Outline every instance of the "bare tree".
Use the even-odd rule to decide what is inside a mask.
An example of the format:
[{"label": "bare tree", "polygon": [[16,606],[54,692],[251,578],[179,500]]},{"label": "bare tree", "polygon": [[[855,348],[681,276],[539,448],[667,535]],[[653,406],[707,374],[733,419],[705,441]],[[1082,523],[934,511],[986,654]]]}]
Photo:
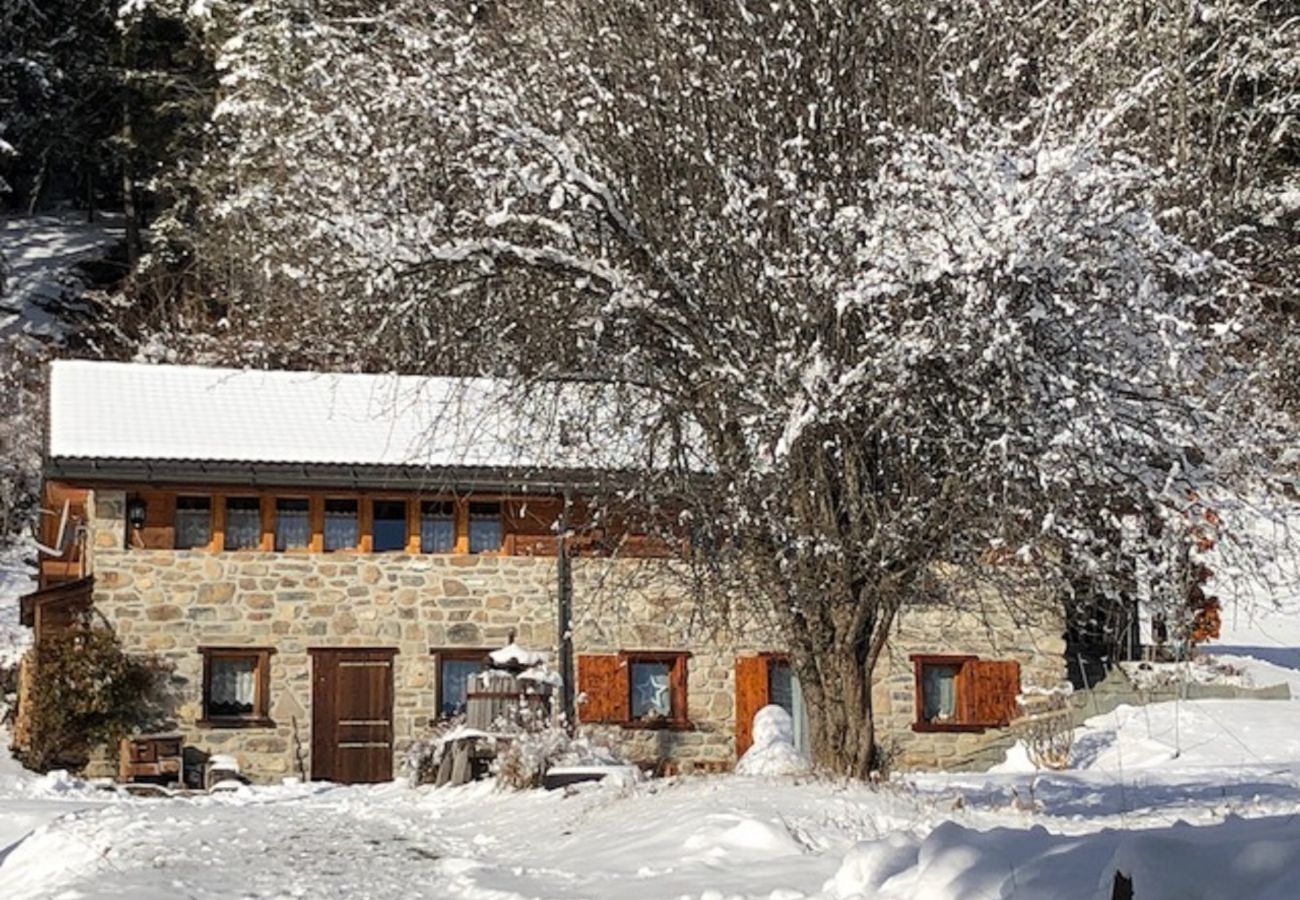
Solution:
[{"label": "bare tree", "polygon": [[811,709],[815,755],[828,768],[863,775],[876,763],[870,679],[898,611],[931,595],[940,569],[1037,595],[1066,592],[1081,573],[1102,593],[1129,590],[1138,555],[1170,562],[1159,590],[1176,598],[1188,512],[1268,456],[1268,421],[1238,415],[1258,408],[1241,352],[1260,335],[1258,311],[1237,270],[1166,223],[1160,171],[1128,151],[1127,128],[1186,67],[1142,73],[1091,96],[1062,77],[1065,46],[1029,24],[1043,5],[903,3],[881,10],[817,3],[553,3],[388,4],[360,15],[347,4],[318,3],[308,15],[254,2],[221,60],[226,91],[215,117],[230,153],[208,187],[212,233],[233,246],[247,287],[229,306],[235,329],[294,321],[298,359],[344,359],[353,365],[629,384],[649,427],[678,438],[677,477],[644,478],[642,493],[693,502],[681,515],[699,533],[719,582],[764,609],[788,636]]}]

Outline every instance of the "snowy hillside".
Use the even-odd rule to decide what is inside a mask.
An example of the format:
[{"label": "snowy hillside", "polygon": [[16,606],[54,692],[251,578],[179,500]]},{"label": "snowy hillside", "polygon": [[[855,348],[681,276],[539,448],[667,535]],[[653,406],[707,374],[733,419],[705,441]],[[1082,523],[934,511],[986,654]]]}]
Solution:
[{"label": "snowy hillside", "polygon": [[30,630],[19,624],[19,596],[35,589],[34,570],[27,562],[34,554],[34,549],[25,541],[16,546],[5,548],[0,546],[0,668],[15,665],[32,639]]},{"label": "snowy hillside", "polygon": [[9,270],[4,292],[0,292],[0,340],[11,340],[21,334],[46,342],[62,340],[66,311],[55,310],[82,281],[76,270],[77,264],[101,257],[105,248],[121,239],[123,232],[120,215],[102,213],[95,223],[87,223],[83,212],[33,217],[0,216],[0,244]]}]

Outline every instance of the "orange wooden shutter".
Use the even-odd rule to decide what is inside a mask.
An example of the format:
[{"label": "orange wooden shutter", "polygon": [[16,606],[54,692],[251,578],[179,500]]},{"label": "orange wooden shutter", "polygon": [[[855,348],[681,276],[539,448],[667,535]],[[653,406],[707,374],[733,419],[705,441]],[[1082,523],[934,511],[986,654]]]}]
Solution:
[{"label": "orange wooden shutter", "polygon": [[579,655],[577,661],[578,691],[586,697],[578,706],[578,721],[586,723],[607,723],[614,724],[626,722],[629,716],[628,704],[629,690],[627,667],[616,653],[596,655]]},{"label": "orange wooden shutter", "polygon": [[971,660],[963,666],[961,677],[965,682],[970,724],[989,726],[1006,726],[1017,715],[1020,686],[1019,664],[1014,661],[982,660]]},{"label": "orange wooden shutter", "polygon": [[736,658],[735,669],[735,737],[737,758],[752,746],[752,725],[755,714],[769,702],[768,659],[762,656],[745,656]]}]

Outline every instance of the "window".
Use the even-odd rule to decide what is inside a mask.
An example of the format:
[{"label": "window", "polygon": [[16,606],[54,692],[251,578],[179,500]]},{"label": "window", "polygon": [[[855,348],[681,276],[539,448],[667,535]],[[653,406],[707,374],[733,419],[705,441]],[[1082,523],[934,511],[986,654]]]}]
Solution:
[{"label": "window", "polygon": [[203,718],[201,724],[213,726],[264,726],[272,724],[268,717],[269,657],[273,650],[266,648],[200,648],[203,655]]},{"label": "window", "polygon": [[293,549],[305,549],[309,546],[311,538],[311,529],[309,503],[308,499],[292,498],[277,498],[275,518],[275,550],[282,551]]},{"label": "window", "polygon": [[358,543],[358,508],[356,499],[326,499],[324,511],[324,551],[330,551],[356,548]]},{"label": "window", "polygon": [[421,545],[421,553],[451,553],[455,546],[455,529],[454,506],[451,501],[426,501],[421,503],[421,519],[420,523]]},{"label": "window", "polygon": [[973,656],[933,655],[913,655],[912,660],[914,668],[916,699],[916,722],[912,728],[919,731],[961,731],[1006,726],[1018,713],[1018,696],[1020,692],[1019,667],[1015,661],[983,660]]},{"label": "window", "polygon": [[437,711],[438,718],[450,718],[463,714],[466,708],[469,678],[485,668],[488,650],[452,648],[433,651],[436,655],[438,704]]},{"label": "window", "polygon": [[231,550],[257,549],[260,545],[261,535],[261,525],[260,502],[257,497],[230,497],[225,500],[225,516],[224,549]]},{"label": "window", "polygon": [[631,661],[629,674],[631,691],[630,702],[630,718],[635,721],[648,721],[671,718],[672,712],[671,677],[671,665],[667,662],[654,660],[652,661]]},{"label": "window", "polygon": [[496,502],[471,502],[469,506],[469,553],[493,552],[500,549],[502,536],[501,513],[501,504]]},{"label": "window", "polygon": [[637,651],[620,654],[584,654],[577,657],[577,677],[579,697],[578,716],[580,722],[616,724],[631,727],[689,729],[687,698],[687,661],[689,653],[682,651]]},{"label": "window", "polygon": [[177,497],[174,521],[174,545],[176,549],[190,549],[207,547],[211,540],[211,506],[209,497],[187,496]]},{"label": "window", "polygon": [[374,500],[372,504],[372,550],[376,552],[401,551],[405,549],[407,540],[406,504],[405,500]]}]

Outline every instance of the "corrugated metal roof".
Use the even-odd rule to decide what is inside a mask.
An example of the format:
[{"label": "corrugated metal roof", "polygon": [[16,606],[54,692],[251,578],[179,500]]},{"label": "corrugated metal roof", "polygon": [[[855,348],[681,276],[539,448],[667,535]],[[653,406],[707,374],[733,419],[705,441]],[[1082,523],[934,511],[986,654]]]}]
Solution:
[{"label": "corrugated metal roof", "polygon": [[531,395],[527,414],[514,398],[517,389],[505,380],[248,370],[89,361],[57,361],[50,365],[48,455],[52,459],[243,462],[371,466],[464,467],[523,470],[636,468],[646,438],[638,425],[613,423],[611,412],[602,417],[600,396],[609,386],[569,384]]}]

